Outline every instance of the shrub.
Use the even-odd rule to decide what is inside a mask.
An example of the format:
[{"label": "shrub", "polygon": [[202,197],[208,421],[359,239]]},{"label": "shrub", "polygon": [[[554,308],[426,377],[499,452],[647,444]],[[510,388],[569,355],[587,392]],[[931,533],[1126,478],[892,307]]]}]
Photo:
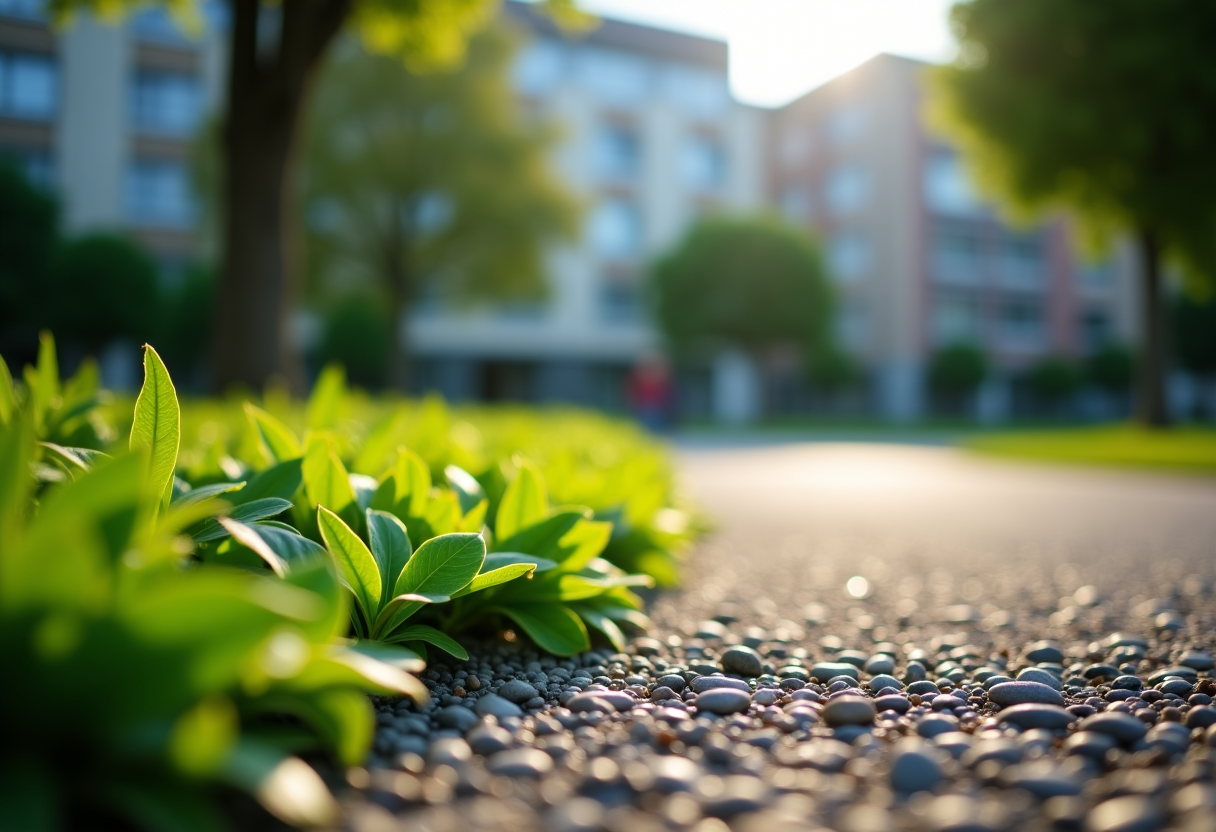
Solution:
[{"label": "shrub", "polygon": [[156,265],[142,249],[124,237],[99,233],[77,238],[64,244],[56,259],[53,282],[55,298],[53,306],[52,326],[61,340],[74,342],[93,352],[116,339],[128,339],[137,343],[154,338],[160,311],[160,297]]},{"label": "shrub", "polygon": [[939,349],[932,356],[929,369],[929,380],[931,389],[941,395],[960,398],[974,393],[984,381],[988,372],[988,364],[986,355],[980,348],[969,344],[954,344]]},{"label": "shrub", "polygon": [[1098,388],[1113,393],[1128,392],[1131,388],[1134,376],[1134,356],[1127,347],[1119,345],[1108,345],[1087,358],[1084,368],[1087,380]]},{"label": "shrub", "polygon": [[1039,361],[1028,370],[1025,379],[1032,394],[1040,401],[1050,406],[1059,405],[1077,392],[1082,384],[1083,378],[1076,364],[1064,358],[1049,356]]},{"label": "shrub", "polygon": [[391,314],[385,314],[385,305],[368,296],[354,295],[343,299],[333,305],[325,321],[323,334],[316,356],[322,364],[337,363],[343,365],[352,381],[365,387],[379,390],[385,383],[389,357],[393,349],[393,322]]}]

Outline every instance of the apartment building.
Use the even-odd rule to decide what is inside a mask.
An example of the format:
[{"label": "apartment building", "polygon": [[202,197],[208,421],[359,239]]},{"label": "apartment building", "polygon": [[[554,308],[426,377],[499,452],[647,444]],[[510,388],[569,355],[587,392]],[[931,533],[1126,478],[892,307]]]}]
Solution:
[{"label": "apartment building", "polygon": [[996,420],[1008,414],[1019,398],[1020,371],[1048,355],[1080,356],[1113,342],[1133,341],[1135,257],[1119,248],[1101,263],[1087,265],[1066,222],[1060,218],[1023,229],[1008,225],[974,192],[955,151],[926,126],[923,105],[925,64],[905,58],[882,54],[773,113],[768,134],[769,197],[785,216],[820,236],[840,302],[838,340],[869,370],[873,385],[870,408],[892,419],[910,419],[925,414],[928,402],[925,372],[932,352],[940,346],[960,342],[978,344],[989,353],[995,373],[979,397],[980,413]]},{"label": "apartment building", "polygon": [[[112,26],[84,15],[61,32],[51,29],[42,0],[0,0],[0,154],[21,165],[32,179],[58,192],[66,231],[122,230],[141,242],[170,271],[198,255],[197,209],[190,182],[189,145],[204,117],[218,109],[222,95],[223,59],[221,38],[189,39],[162,10],[148,9]],[[210,26],[223,25],[224,3],[216,2],[204,6]]]},{"label": "apartment building", "polygon": [[457,314],[424,308],[409,324],[411,354],[418,356],[421,381],[453,398],[563,400],[619,408],[627,372],[640,358],[661,346],[648,320],[641,283],[647,263],[677,242],[699,215],[712,211],[757,211],[765,204],[765,112],[736,102],[729,93],[727,46],[722,42],[606,19],[586,36],[570,37],[522,3],[505,4],[505,15],[527,38],[513,71],[515,88],[527,108],[561,126],[565,138],[554,160],[559,175],[587,207],[582,242],[551,253],[549,302],[534,308],[490,308]]}]

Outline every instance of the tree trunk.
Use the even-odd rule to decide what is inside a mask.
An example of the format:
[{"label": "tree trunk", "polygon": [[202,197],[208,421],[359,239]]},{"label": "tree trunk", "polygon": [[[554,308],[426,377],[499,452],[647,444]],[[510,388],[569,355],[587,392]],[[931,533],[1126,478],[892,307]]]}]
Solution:
[{"label": "tree trunk", "polygon": [[1152,428],[1166,428],[1170,423],[1166,399],[1166,383],[1168,370],[1166,320],[1161,271],[1161,254],[1159,238],[1152,230],[1143,229],[1139,234],[1142,258],[1142,270],[1140,307],[1141,325],[1141,354],[1137,370],[1137,417],[1142,426]]},{"label": "tree trunk", "polygon": [[296,301],[298,259],[291,230],[294,225],[296,131],[312,77],[326,49],[349,13],[351,0],[292,0],[279,5],[278,39],[259,33],[270,21],[258,0],[232,0],[227,111],[222,133],[223,169],[221,270],[212,346],[212,387],[218,391],[235,384],[262,387],[270,377],[284,377],[297,392],[303,384],[300,356],[288,324]]}]

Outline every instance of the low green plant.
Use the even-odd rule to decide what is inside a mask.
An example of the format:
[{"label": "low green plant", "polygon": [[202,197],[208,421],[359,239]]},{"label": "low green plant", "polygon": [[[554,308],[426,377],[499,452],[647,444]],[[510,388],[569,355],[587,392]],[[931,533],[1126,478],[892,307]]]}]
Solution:
[{"label": "low green plant", "polygon": [[[0,643],[5,667],[6,707],[0,710],[0,829],[42,830],[87,822],[99,828],[125,822],[148,828],[204,830],[229,828],[213,798],[222,789],[243,790],[284,821],[300,825],[330,824],[337,820],[337,807],[319,775],[299,755],[322,751],[348,766],[364,760],[375,729],[368,692],[426,698],[426,689],[411,674],[423,665],[409,650],[345,641],[347,610],[337,569],[329,553],[292,531],[266,524],[264,534],[282,539],[265,550],[281,558],[291,537],[304,543],[277,576],[217,565],[195,552],[198,539],[236,546],[244,534],[285,509],[282,498],[264,497],[229,504],[219,496],[266,486],[257,476],[237,487],[187,489],[173,480],[179,440],[178,407],[173,384],[154,350],[145,348],[145,378],[128,444],[113,455],[39,440],[66,424],[64,390],[50,371],[54,354],[49,341],[25,384],[13,385],[0,361]],[[243,505],[249,526],[236,519]]]}]

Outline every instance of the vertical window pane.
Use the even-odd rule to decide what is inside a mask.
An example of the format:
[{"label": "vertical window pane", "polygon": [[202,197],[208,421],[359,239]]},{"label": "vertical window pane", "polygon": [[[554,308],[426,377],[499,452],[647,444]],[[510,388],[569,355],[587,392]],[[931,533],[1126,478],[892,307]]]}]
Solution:
[{"label": "vertical window pane", "polygon": [[870,181],[867,171],[858,165],[845,165],[832,170],[827,177],[824,195],[826,205],[833,214],[838,216],[851,214],[863,208],[869,198]]},{"label": "vertical window pane", "polygon": [[150,133],[180,136],[191,134],[199,122],[201,106],[200,84],[196,78],[188,74],[140,71],[134,78],[132,98],[132,122],[138,130]]},{"label": "vertical window pane", "polygon": [[598,255],[609,259],[630,260],[637,258],[641,254],[642,242],[642,226],[640,212],[637,206],[629,199],[614,197],[601,202],[590,217],[589,235],[592,246]]},{"label": "vertical window pane", "polygon": [[46,120],[53,116],[57,107],[58,87],[57,67],[48,56],[9,52],[0,52],[0,114],[11,117],[35,120]]},{"label": "vertical window pane", "polygon": [[872,262],[872,252],[869,238],[861,232],[841,232],[831,239],[828,250],[828,263],[832,276],[837,280],[843,282],[853,281],[862,277],[870,270]]},{"label": "vertical window pane", "polygon": [[616,123],[605,123],[600,126],[596,133],[593,148],[596,168],[602,177],[612,180],[632,179],[640,173],[641,161],[641,152],[639,139],[636,130],[628,124]]},{"label": "vertical window pane", "polygon": [[707,135],[695,135],[688,138],[682,149],[681,163],[682,175],[686,185],[692,190],[704,192],[717,190],[724,185],[726,177],[726,164],[725,153],[719,141],[714,137]]},{"label": "vertical window pane", "polygon": [[193,223],[195,213],[187,169],[184,163],[172,161],[136,161],[128,170],[126,180],[126,205],[128,218],[131,222],[145,226],[169,228],[187,228]]}]

